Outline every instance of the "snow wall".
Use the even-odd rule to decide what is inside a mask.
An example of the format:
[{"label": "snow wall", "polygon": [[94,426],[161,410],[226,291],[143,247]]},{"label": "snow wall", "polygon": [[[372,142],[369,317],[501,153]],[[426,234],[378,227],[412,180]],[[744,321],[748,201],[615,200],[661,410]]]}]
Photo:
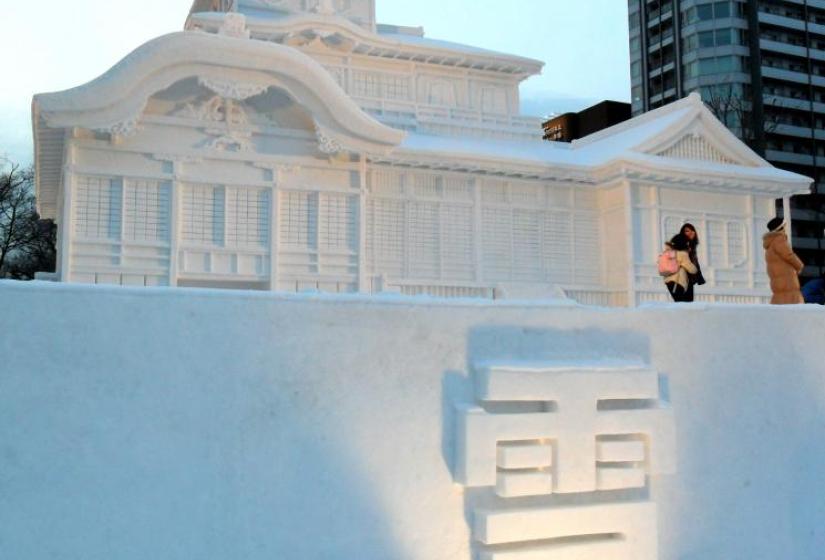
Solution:
[{"label": "snow wall", "polygon": [[[23,560],[239,559],[468,560],[475,554],[485,558],[541,558],[506,549],[510,555],[479,551],[472,529],[476,493],[454,482],[453,470],[457,444],[455,403],[474,402],[473,367],[486,362],[539,363],[645,362],[658,372],[675,421],[676,473],[652,476],[648,498],[657,504],[659,558],[668,560],[823,559],[825,542],[825,310],[820,307],[662,306],[628,310],[520,304],[300,296],[187,290],[110,288],[0,282],[0,301],[4,330],[0,336],[0,558]],[[530,506],[536,498],[516,498],[518,506]],[[596,558],[560,554],[546,558]]]}]

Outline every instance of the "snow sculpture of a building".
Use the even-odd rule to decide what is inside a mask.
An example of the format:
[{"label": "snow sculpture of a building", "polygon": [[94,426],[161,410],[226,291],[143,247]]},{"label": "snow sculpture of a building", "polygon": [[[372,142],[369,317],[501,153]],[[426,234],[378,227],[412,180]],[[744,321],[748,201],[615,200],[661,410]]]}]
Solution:
[{"label": "snow sculpture of a building", "polygon": [[730,134],[695,95],[569,145],[540,142],[540,121],[519,115],[519,83],[540,71],[541,62],[425,38],[422,29],[376,25],[374,0],[197,0],[182,31],[147,42],[96,81],[65,92],[36,95],[33,106],[38,201],[42,215],[59,222],[59,281],[113,284],[230,287],[261,289],[477,296],[544,297],[564,291],[571,298],[592,304],[629,305],[666,296],[653,264],[663,242],[688,218],[702,235],[701,256],[708,280],[699,297],[720,301],[762,301],[768,289],[758,237],[764,222],[773,215],[774,199],[808,191],[809,179],[773,168]]}]

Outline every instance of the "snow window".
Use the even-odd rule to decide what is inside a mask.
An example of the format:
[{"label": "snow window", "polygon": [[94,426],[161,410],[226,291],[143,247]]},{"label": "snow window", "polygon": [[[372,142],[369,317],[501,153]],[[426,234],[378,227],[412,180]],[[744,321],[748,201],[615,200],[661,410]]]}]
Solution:
[{"label": "snow window", "polygon": [[103,177],[93,177],[84,176],[78,177],[75,192],[76,196],[75,205],[75,233],[79,238],[98,239],[119,239],[121,235],[122,189],[122,182],[118,179]]},{"label": "snow window", "polygon": [[410,202],[408,208],[409,244],[409,271],[411,276],[418,278],[435,278],[439,277],[440,261],[439,235],[440,233],[438,204],[429,202]]},{"label": "snow window", "polygon": [[266,189],[238,188],[229,188],[226,193],[227,197],[226,245],[234,247],[243,246],[252,246],[265,247],[269,245],[270,215],[270,191]]},{"label": "snow window", "polygon": [[321,194],[320,199],[320,248],[324,250],[347,251],[354,252],[358,250],[358,229],[357,225],[358,203],[358,198],[354,196],[341,194]]},{"label": "snow window", "polygon": [[456,101],[455,88],[453,84],[445,81],[437,81],[429,85],[428,98],[427,100],[429,104],[448,107],[456,107]]},{"label": "snow window", "polygon": [[404,269],[405,211],[405,205],[403,201],[379,198],[369,200],[368,207],[368,227],[371,233],[367,236],[368,248],[373,271],[377,273],[385,273],[398,278],[404,276]]},{"label": "snow window", "polygon": [[482,112],[486,113],[503,114],[507,113],[507,98],[506,91],[497,87],[486,87],[482,89],[481,96],[481,108]]},{"label": "snow window", "polygon": [[224,191],[223,187],[208,185],[188,185],[183,188],[182,197],[183,223],[182,237],[186,241],[203,245],[222,246],[224,241],[224,224],[225,216]]},{"label": "snow window", "polygon": [[513,214],[513,279],[520,281],[540,282],[543,280],[541,250],[541,215],[539,211],[520,209],[514,209]]},{"label": "snow window", "polygon": [[512,234],[513,230],[512,211],[508,208],[484,207],[482,213],[482,231],[484,278],[488,280],[510,280],[512,268]]},{"label": "snow window", "polygon": [[352,72],[353,95],[359,97],[364,97],[380,99],[406,100],[410,98],[410,80],[408,76],[395,75],[376,72],[356,71]]},{"label": "snow window", "polygon": [[443,262],[442,275],[445,279],[454,280],[474,280],[474,256],[475,248],[473,232],[473,206],[466,204],[443,204],[441,208],[442,238],[442,258]]},{"label": "snow window", "polygon": [[292,192],[288,191],[281,194],[280,228],[280,241],[285,246],[308,249],[314,249],[316,245],[318,217],[318,198],[317,193],[299,192]]},{"label": "snow window", "polygon": [[728,232],[728,265],[732,267],[740,266],[746,262],[747,258],[747,235],[745,225],[740,222],[730,222],[727,224]]},{"label": "snow window", "polygon": [[572,263],[573,259],[572,246],[572,226],[570,213],[562,211],[550,211],[545,213],[543,222],[542,235],[543,244],[542,245],[544,266],[547,274],[547,280],[561,284],[568,284],[572,282]]},{"label": "snow window", "polygon": [[125,182],[124,197],[125,214],[124,239],[134,241],[164,242],[169,240],[170,206],[170,183],[150,180],[134,180],[130,179]]}]

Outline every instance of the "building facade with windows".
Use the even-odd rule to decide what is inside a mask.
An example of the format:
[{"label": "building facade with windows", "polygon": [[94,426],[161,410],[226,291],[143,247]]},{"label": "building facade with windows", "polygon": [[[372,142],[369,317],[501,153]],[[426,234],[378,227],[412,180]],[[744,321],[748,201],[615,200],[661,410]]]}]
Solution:
[{"label": "building facade with windows", "polygon": [[815,178],[811,194],[792,197],[790,205],[793,222],[793,246],[807,264],[803,276],[809,279],[825,273],[825,127],[825,0],[628,0],[633,115],[659,107],[696,91],[726,125],[756,151],[777,167]]},{"label": "building facade with windows", "polygon": [[33,109],[38,203],[42,214],[59,222],[58,280],[81,283],[369,293],[392,292],[415,295],[529,298],[567,297],[587,304],[626,305],[668,297],[654,266],[663,243],[688,219],[703,231],[702,260],[708,282],[699,296],[708,301],[760,302],[768,295],[760,238],[762,225],[773,216],[773,200],[808,190],[808,178],[773,168],[721,125],[695,95],[567,144],[542,142],[540,119],[519,115],[519,83],[542,69],[538,61],[427,38],[420,28],[377,25],[371,0],[198,0],[186,20],[186,30],[148,41],[97,80],[69,91],[34,96]]}]

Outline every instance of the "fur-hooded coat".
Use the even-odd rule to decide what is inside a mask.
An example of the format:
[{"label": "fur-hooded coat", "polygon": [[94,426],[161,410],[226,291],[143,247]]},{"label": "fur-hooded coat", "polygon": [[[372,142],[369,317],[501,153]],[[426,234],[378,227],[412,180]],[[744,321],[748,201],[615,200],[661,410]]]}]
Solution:
[{"label": "fur-hooded coat", "polygon": [[790,304],[805,303],[800,291],[798,275],[802,270],[804,266],[802,262],[794,253],[784,231],[775,231],[763,235],[763,246],[765,250],[765,258],[773,296],[771,300],[771,304]]}]

